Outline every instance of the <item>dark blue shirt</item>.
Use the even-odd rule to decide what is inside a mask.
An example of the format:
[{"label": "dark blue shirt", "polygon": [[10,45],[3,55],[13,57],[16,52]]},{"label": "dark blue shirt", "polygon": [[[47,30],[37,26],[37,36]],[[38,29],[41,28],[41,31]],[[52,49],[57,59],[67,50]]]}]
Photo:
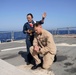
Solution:
[{"label": "dark blue shirt", "polygon": [[[23,31],[24,35],[26,32],[25,31],[29,30],[33,30],[34,32],[34,28],[30,26],[30,23],[28,22],[26,22],[23,27]],[[44,23],[40,20],[39,22],[42,24]],[[32,20],[32,24],[36,23],[33,21]],[[37,22],[39,21],[35,21]],[[27,34],[28,34],[28,33],[27,32]]]}]

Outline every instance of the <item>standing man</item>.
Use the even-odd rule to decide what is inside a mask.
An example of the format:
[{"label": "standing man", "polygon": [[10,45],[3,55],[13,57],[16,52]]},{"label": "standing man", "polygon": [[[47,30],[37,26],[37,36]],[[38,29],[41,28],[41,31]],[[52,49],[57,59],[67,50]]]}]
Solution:
[{"label": "standing man", "polygon": [[[29,51],[29,49],[33,44],[34,32],[33,25],[35,22],[33,20],[33,16],[30,12],[28,15],[27,13],[27,21],[29,21],[25,23],[23,27],[23,33],[26,34],[26,39],[27,51],[27,64],[28,66],[31,62],[32,59],[33,61],[33,59]],[[44,22],[45,16],[46,18],[46,13],[43,13],[42,18],[43,19],[38,22],[41,24],[45,23]]]},{"label": "standing man", "polygon": [[52,34],[46,30],[44,30],[39,22],[37,23],[35,23],[34,26],[35,33],[34,37],[33,46],[30,47],[30,52],[34,59],[35,59],[35,63],[37,63],[30,69],[34,70],[35,69],[40,65],[41,65],[41,61],[38,56],[38,55],[42,55],[43,59],[42,67],[45,69],[51,68],[50,67],[52,64],[54,60],[54,56],[56,55],[56,46],[53,39]]}]

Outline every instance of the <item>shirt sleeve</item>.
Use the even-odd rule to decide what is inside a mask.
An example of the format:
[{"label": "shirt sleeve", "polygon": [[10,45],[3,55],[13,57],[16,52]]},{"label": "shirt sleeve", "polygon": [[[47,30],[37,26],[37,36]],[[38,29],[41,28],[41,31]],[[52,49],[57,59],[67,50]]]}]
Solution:
[{"label": "shirt sleeve", "polygon": [[23,33],[26,34],[26,32],[24,32],[28,29],[27,28],[26,24],[24,24],[23,29]]},{"label": "shirt sleeve", "polygon": [[37,39],[35,34],[34,36],[33,45],[34,46],[38,45]]},{"label": "shirt sleeve", "polygon": [[47,46],[41,48],[40,51],[42,54],[47,54],[45,53],[49,52],[54,55],[56,54],[56,46],[53,39],[52,34],[50,37],[48,34],[47,39]]},{"label": "shirt sleeve", "polygon": [[39,22],[40,24],[44,24],[44,21],[42,20],[38,21],[36,21],[36,23]]}]

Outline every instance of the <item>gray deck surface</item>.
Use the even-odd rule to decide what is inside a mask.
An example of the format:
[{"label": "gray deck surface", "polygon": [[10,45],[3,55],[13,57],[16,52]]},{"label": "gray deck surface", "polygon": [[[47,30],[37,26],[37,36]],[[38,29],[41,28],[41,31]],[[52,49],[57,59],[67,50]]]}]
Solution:
[{"label": "gray deck surface", "polygon": [[[55,74],[56,75],[76,75],[76,46],[57,46],[57,62],[54,63],[51,68]],[[25,65],[26,63],[26,59],[25,61],[26,55],[25,41],[23,40],[25,42],[14,42],[8,43],[0,44],[0,59],[2,59],[7,62],[15,66]],[[76,38],[67,38],[63,37],[65,38],[60,37],[56,38],[58,37],[54,38],[56,44],[61,43],[66,43],[70,45],[75,44],[76,44]],[[19,51],[22,51],[22,54],[21,55],[17,53],[21,52]],[[17,47],[24,47],[19,49],[20,48]],[[13,50],[12,48],[17,48]],[[7,49],[7,51],[3,51],[6,49]],[[0,64],[1,66],[1,62]],[[2,75],[1,73],[0,75]],[[11,50],[8,50],[9,49]]]},{"label": "gray deck surface", "polygon": [[22,70],[21,70],[14,66],[0,59],[0,75],[35,75],[33,74],[28,70],[25,71],[25,72]]}]

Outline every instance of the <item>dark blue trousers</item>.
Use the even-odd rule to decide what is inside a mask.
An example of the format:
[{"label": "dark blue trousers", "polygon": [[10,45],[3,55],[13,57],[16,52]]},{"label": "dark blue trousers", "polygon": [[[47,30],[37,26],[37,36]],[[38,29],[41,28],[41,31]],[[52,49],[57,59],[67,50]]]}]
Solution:
[{"label": "dark blue trousers", "polygon": [[34,35],[30,36],[28,33],[26,37],[26,41],[27,53],[27,61],[30,62],[32,62],[30,61],[34,59],[33,58],[31,54],[30,53],[30,49],[29,51],[30,48],[33,44]]}]

